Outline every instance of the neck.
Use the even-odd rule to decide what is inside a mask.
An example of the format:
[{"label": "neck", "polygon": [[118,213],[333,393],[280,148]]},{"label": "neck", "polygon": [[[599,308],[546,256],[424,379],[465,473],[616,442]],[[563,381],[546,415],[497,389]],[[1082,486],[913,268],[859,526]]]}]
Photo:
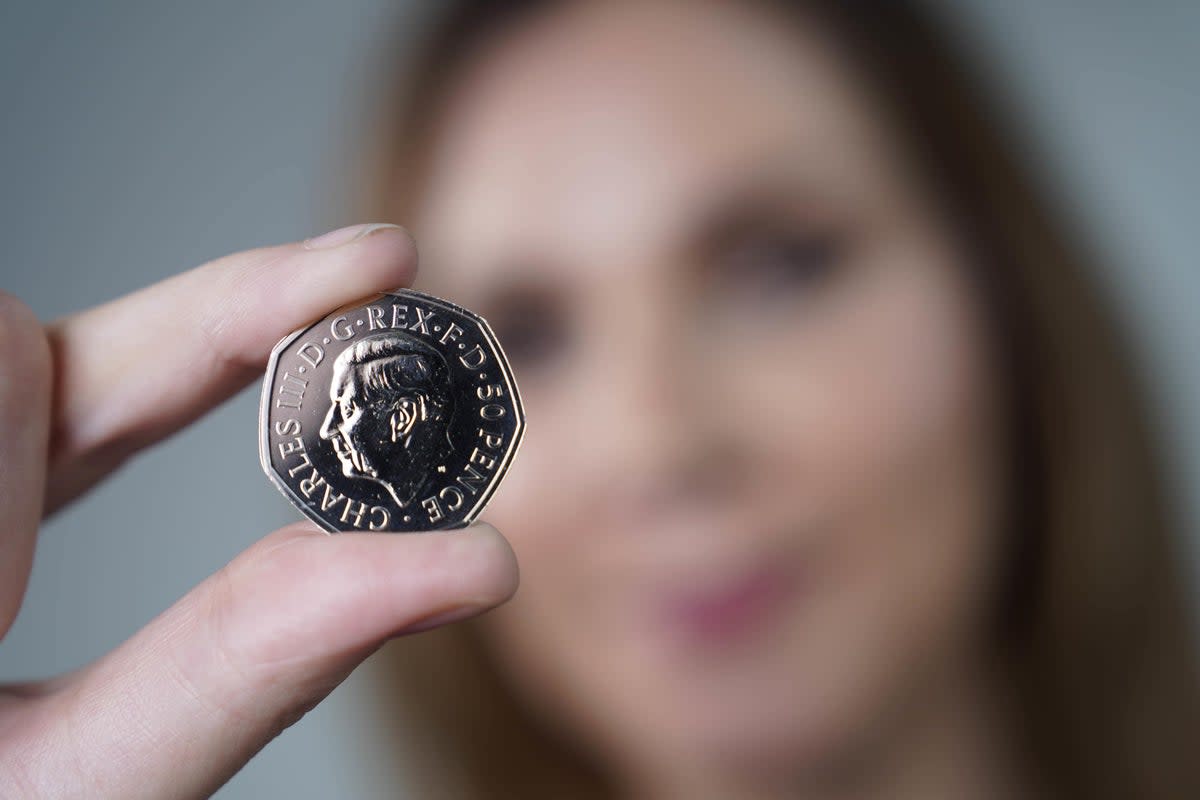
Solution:
[{"label": "neck", "polygon": [[926,691],[917,693],[864,736],[822,759],[774,769],[725,768],[711,759],[664,759],[658,764],[669,768],[643,771],[639,780],[629,781],[632,796],[641,800],[674,800],[678,798],[760,800],[939,800],[943,799],[1000,800],[1034,795],[1024,780],[1025,772],[1012,739],[1006,690],[981,670],[963,670],[950,681],[937,681]]}]

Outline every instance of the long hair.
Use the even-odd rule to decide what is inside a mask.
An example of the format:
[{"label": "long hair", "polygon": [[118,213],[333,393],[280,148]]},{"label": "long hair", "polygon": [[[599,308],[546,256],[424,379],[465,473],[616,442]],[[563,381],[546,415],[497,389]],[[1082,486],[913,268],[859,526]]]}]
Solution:
[{"label": "long hair", "polygon": [[[1200,797],[1200,696],[1197,657],[1182,571],[1183,533],[1169,499],[1153,418],[1131,352],[1102,289],[1097,263],[1056,215],[1023,163],[1012,132],[1004,129],[997,96],[919,3],[822,0],[802,3],[756,1],[775,10],[817,21],[835,38],[916,163],[922,165],[944,208],[972,246],[1012,394],[1012,549],[997,645],[1017,687],[1024,738],[1051,796],[1155,800]],[[502,683],[474,626],[467,624],[393,644],[376,661],[389,719],[397,717],[417,752],[406,764],[405,780],[419,774],[420,797],[610,797],[608,777],[560,732],[533,716]],[[404,220],[421,192],[422,173],[442,96],[481,44],[550,4],[543,0],[510,2],[456,0],[444,3],[416,58],[385,68],[398,79],[369,164],[368,216]]]}]

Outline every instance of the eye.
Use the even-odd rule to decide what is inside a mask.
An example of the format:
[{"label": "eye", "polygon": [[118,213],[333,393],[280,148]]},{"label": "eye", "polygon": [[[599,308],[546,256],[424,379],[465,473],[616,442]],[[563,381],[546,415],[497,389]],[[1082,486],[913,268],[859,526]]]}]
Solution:
[{"label": "eye", "polygon": [[719,290],[725,301],[737,301],[767,306],[785,303],[824,286],[834,277],[842,260],[844,248],[842,238],[832,231],[760,231],[746,234],[729,243],[718,255],[715,272]]},{"label": "eye", "polygon": [[487,317],[509,361],[518,372],[545,369],[552,366],[565,352],[569,344],[569,324],[566,311],[561,300],[547,291],[526,288],[506,295],[497,301]]}]

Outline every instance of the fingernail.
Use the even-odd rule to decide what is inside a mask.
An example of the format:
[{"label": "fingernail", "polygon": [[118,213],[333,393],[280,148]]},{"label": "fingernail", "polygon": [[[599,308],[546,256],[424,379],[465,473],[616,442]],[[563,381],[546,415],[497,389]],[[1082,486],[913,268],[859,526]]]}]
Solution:
[{"label": "fingernail", "polygon": [[413,623],[402,630],[400,634],[405,635],[424,631],[447,624],[468,618],[485,610],[483,606],[468,604],[430,615]]},{"label": "fingernail", "polygon": [[366,223],[348,226],[334,230],[318,236],[307,239],[303,242],[303,247],[308,250],[328,249],[360,240],[380,230],[398,229],[400,226],[388,223]]}]

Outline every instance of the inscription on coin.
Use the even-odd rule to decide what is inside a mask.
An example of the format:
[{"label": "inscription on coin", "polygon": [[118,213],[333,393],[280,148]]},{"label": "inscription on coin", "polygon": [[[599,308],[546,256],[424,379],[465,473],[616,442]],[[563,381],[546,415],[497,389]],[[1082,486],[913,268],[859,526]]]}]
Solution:
[{"label": "inscription on coin", "polygon": [[524,428],[524,416],[517,388],[501,347],[484,319],[440,298],[409,290],[397,290],[353,307],[340,309],[281,340],[273,350],[263,385],[260,416],[260,455],[264,470],[286,497],[309,517],[330,531],[421,531],[465,526],[476,518],[495,491],[518,448]]}]

